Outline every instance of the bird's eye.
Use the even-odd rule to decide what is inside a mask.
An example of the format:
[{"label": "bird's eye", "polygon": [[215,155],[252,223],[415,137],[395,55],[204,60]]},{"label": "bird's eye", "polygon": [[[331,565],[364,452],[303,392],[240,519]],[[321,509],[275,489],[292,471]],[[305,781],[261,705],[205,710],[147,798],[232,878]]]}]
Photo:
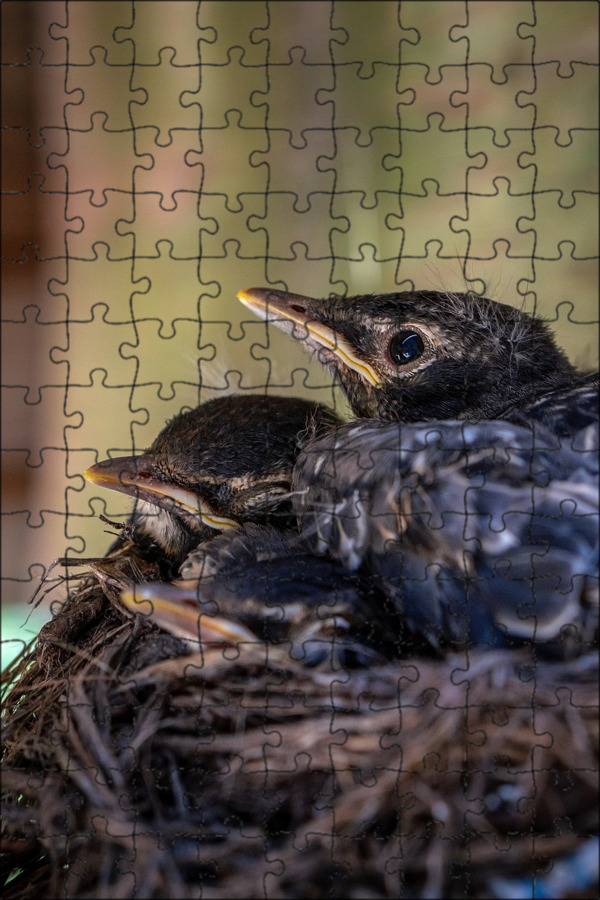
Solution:
[{"label": "bird's eye", "polygon": [[389,353],[393,362],[399,365],[404,365],[417,359],[423,354],[425,347],[422,337],[417,332],[410,330],[403,330],[396,334],[392,339],[389,346]]}]

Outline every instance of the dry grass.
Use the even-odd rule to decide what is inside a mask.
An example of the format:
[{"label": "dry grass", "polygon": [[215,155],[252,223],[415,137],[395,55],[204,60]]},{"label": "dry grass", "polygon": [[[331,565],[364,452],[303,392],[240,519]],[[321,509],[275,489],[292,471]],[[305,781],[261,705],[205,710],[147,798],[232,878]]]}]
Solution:
[{"label": "dry grass", "polygon": [[49,897],[107,898],[278,897],[488,897],[494,877],[532,879],[597,832],[598,666],[593,654],[571,663],[537,663],[527,650],[451,657],[444,661],[405,660],[367,669],[305,668],[290,658],[284,646],[201,647],[199,652],[120,610],[111,578],[89,576],[33,644],[4,674],[3,765],[4,896],[9,900]]}]

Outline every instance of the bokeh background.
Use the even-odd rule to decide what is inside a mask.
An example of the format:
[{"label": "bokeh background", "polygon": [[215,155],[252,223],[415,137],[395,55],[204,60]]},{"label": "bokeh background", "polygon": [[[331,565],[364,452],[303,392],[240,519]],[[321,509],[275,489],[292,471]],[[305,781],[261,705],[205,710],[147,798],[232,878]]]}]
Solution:
[{"label": "bokeh background", "polygon": [[271,333],[234,299],[242,287],[270,285],[316,296],[422,288],[473,289],[547,318],[572,359],[586,368],[597,367],[598,293],[598,6],[597,2],[50,2],[3,1],[2,12],[3,362],[3,564],[4,661],[34,634],[65,591],[49,572],[47,586],[57,585],[30,617],[27,603],[55,557],[102,555],[111,541],[99,513],[122,522],[129,510],[128,500],[86,484],[81,473],[96,460],[144,449],[173,414],[230,390],[312,396],[339,407],[341,403],[317,365],[280,332]]}]

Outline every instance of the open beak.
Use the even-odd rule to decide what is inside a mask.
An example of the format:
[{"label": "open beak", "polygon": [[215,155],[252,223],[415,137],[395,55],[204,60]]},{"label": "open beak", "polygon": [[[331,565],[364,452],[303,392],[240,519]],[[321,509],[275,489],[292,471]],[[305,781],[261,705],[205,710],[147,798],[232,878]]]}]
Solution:
[{"label": "open beak", "polygon": [[105,460],[91,467],[84,472],[84,477],[90,482],[98,486],[121,492],[165,509],[175,514],[179,513],[185,518],[193,518],[217,530],[237,530],[240,524],[235,520],[218,514],[198,495],[194,492],[174,483],[165,481],[159,472],[150,453],[137,456],[121,457]]},{"label": "open beak", "polygon": [[319,301],[299,295],[263,288],[250,288],[238,292],[237,298],[257,316],[289,333],[295,338],[305,341],[315,349],[324,348],[334,354],[344,366],[355,371],[366,381],[374,387],[381,387],[380,377],[369,364],[357,357],[355,352],[349,343],[331,327],[321,322],[315,308]]},{"label": "open beak", "polygon": [[187,641],[225,644],[236,644],[242,642],[257,643],[259,639],[255,634],[240,623],[220,616],[211,615],[202,611],[202,601],[198,599],[198,584],[195,580],[188,588],[185,582],[169,584],[157,582],[135,586],[121,592],[120,597],[127,609],[146,616],[156,625],[173,635]]}]

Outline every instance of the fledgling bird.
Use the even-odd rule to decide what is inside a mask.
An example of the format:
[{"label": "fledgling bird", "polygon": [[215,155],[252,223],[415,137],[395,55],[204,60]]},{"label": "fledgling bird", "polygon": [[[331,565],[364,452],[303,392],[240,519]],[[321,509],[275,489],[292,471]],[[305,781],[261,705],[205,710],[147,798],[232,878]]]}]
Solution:
[{"label": "fledgling bird", "polygon": [[257,315],[300,340],[339,380],[357,417],[414,422],[451,419],[503,419],[527,426],[536,421],[563,435],[584,427],[598,417],[598,375],[583,375],[569,361],[544,322],[517,309],[470,293],[416,291],[320,300],[266,288],[252,288],[238,292],[239,300]]},{"label": "fledgling bird", "polygon": [[[129,610],[146,616],[156,625],[197,647],[199,642],[287,645],[291,657],[310,667],[328,661],[333,665],[362,665],[395,657],[403,624],[400,615],[378,590],[375,603],[373,585],[331,558],[313,554],[293,530],[281,532],[272,528],[248,524],[237,533],[224,533],[203,544],[183,565],[181,578],[171,583],[157,582],[130,586],[121,593],[121,600]],[[406,654],[416,645],[427,654],[425,643],[408,636],[403,649]]]},{"label": "fledgling bird", "polygon": [[[360,579],[347,573],[342,566],[304,551],[295,541],[298,535],[290,497],[292,469],[298,453],[307,442],[341,422],[332,410],[311,401],[276,397],[234,396],[213,400],[173,419],[144,454],[103,461],[84,473],[92,483],[137,497],[125,548],[118,548],[120,566],[149,543],[163,568],[157,577],[121,577],[109,562],[113,582],[118,575],[121,601],[132,611],[147,614],[153,623],[190,643],[290,642],[295,656],[312,665],[331,655],[333,644],[337,659],[374,659],[378,653],[369,643],[374,617],[360,590]],[[93,560],[93,570],[102,578],[104,561]],[[363,624],[359,641],[353,636],[358,621]],[[180,567],[180,579],[161,582],[176,575]]]},{"label": "fledgling bird", "polygon": [[[221,531],[236,530],[245,522],[273,523],[284,529],[294,522],[289,496],[292,468],[299,451],[306,441],[340,422],[334,412],[318,403],[301,399],[247,395],[235,395],[211,400],[190,411],[178,415],[165,426],[149,449],[142,454],[105,460],[87,470],[84,475],[91,483],[136,497],[136,505],[124,533],[128,549],[134,548],[146,557],[160,562],[163,577],[172,577],[193,548]],[[123,543],[121,538],[112,551],[118,553]]]},{"label": "fledgling bird", "polygon": [[358,420],[308,444],[296,463],[293,482],[305,546],[343,563],[349,571],[366,570],[384,594],[393,601],[411,627],[436,646],[457,642],[492,647],[504,642],[532,641],[551,652],[582,652],[597,640],[598,496],[598,376],[579,373],[558,347],[545,324],[515,309],[475,295],[416,291],[385,295],[321,300],[260,288],[241,291],[237,297],[254,312],[298,338],[339,378]]}]

